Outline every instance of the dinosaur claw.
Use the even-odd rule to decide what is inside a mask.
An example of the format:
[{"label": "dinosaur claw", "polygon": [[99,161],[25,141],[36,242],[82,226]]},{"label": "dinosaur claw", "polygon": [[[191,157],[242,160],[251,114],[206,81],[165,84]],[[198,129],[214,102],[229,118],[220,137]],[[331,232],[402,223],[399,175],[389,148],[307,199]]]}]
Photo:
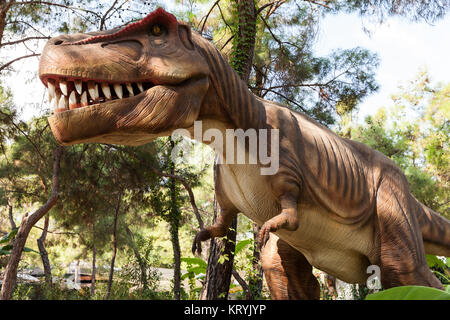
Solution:
[{"label": "dinosaur claw", "polygon": [[196,253],[200,255],[202,251],[201,245],[201,241],[202,242],[211,238],[210,232],[204,228],[197,233],[193,242],[192,248],[192,252],[195,256],[196,254]]},{"label": "dinosaur claw", "polygon": [[194,240],[192,247],[192,252],[194,256],[199,255],[201,254],[202,250],[201,246],[201,242],[198,241],[197,236],[196,237]]},{"label": "dinosaur claw", "polygon": [[276,231],[276,228],[272,227],[271,223],[267,222],[261,227],[259,235],[259,250],[261,250],[265,245],[269,239],[270,233],[272,231]]}]

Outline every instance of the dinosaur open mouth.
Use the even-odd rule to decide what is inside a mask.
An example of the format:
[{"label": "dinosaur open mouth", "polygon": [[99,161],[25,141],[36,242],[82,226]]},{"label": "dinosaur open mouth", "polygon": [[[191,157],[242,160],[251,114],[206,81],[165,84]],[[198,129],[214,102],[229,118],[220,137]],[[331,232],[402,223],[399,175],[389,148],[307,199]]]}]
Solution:
[{"label": "dinosaur open mouth", "polygon": [[124,99],[138,95],[155,86],[153,82],[149,81],[137,82],[111,82],[100,80],[96,80],[80,78],[72,78],[53,76],[47,76],[43,81],[48,89],[48,98],[50,103],[53,103],[54,109],[54,113],[59,113],[74,109],[90,106],[120,99]]}]

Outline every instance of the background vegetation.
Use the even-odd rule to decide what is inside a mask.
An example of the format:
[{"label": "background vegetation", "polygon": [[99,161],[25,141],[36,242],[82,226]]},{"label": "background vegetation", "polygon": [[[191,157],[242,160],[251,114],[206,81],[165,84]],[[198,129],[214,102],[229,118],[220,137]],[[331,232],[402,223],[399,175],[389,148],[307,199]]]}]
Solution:
[{"label": "background vegetation", "polygon": [[[325,57],[313,54],[316,37],[323,16],[343,12],[357,12],[363,19],[376,17],[381,23],[388,15],[400,15],[412,21],[423,19],[432,22],[442,17],[449,8],[447,1],[398,1],[378,0],[356,1],[321,0],[261,1],[245,0],[151,1],[96,1],[92,0],[20,1],[0,1],[0,238],[0,272],[4,272],[11,257],[19,257],[14,275],[38,267],[43,270],[45,280],[33,286],[19,278],[10,294],[2,293],[4,299],[172,299],[229,298],[229,292],[236,299],[270,298],[264,286],[255,236],[259,228],[241,214],[227,238],[205,245],[202,257],[193,257],[190,251],[192,240],[200,226],[212,224],[215,214],[213,183],[213,156],[209,148],[190,142],[199,158],[189,162],[172,163],[169,155],[178,142],[165,138],[139,148],[94,144],[58,148],[45,118],[52,112],[45,97],[37,97],[35,117],[26,117],[24,106],[14,104],[10,84],[17,71],[14,66],[17,61],[37,57],[47,39],[60,33],[84,32],[107,29],[136,21],[159,6],[166,8],[215,44],[256,95],[285,104],[295,110],[306,113],[344,137],[360,141],[385,154],[404,170],[415,196],[431,208],[450,218],[449,188],[450,171],[449,142],[450,83],[434,84],[426,72],[418,70],[417,77],[404,84],[393,95],[394,108],[381,108],[377,114],[366,118],[362,124],[356,121],[359,103],[379,88],[374,76],[379,62],[377,55],[361,47],[337,50]],[[69,267],[88,262],[91,285],[80,290],[71,289],[65,280]],[[448,262],[429,256],[429,263],[444,284],[449,284]],[[234,280],[221,285],[217,284],[217,266],[224,266],[222,275]],[[323,298],[331,298],[326,285],[323,281]],[[169,282],[163,282],[163,272],[169,272]]]}]

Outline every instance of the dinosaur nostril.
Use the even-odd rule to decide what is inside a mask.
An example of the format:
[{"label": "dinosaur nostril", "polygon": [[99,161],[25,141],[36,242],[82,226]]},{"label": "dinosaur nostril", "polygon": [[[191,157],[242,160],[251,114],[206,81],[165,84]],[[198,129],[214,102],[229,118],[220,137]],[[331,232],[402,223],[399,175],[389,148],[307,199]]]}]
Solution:
[{"label": "dinosaur nostril", "polygon": [[59,45],[63,43],[63,41],[62,40],[58,40],[56,41],[55,41],[54,45]]}]

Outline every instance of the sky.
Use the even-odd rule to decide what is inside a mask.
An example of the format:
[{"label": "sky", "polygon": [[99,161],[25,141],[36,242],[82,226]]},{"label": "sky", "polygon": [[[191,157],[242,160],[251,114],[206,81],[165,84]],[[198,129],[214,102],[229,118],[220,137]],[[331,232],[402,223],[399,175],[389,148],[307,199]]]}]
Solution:
[{"label": "sky", "polygon": [[334,49],[339,48],[347,49],[360,46],[378,54],[381,63],[376,71],[376,79],[380,87],[379,91],[365,99],[359,106],[359,117],[360,121],[366,116],[374,113],[382,106],[389,107],[392,103],[390,96],[398,91],[398,86],[414,78],[420,70],[428,70],[432,83],[450,83],[450,15],[432,25],[422,22],[413,23],[399,18],[391,18],[381,25],[373,25],[364,24],[371,32],[370,36],[363,31],[363,21],[357,15],[343,15],[329,16],[323,20],[316,47],[317,55],[325,55]]},{"label": "sky", "polygon": [[[428,70],[432,83],[444,82],[450,82],[450,15],[432,25],[422,22],[413,23],[399,18],[389,18],[382,25],[370,24],[355,15],[340,14],[338,15],[328,16],[322,20],[316,46],[316,55],[326,55],[336,48],[346,49],[358,46],[366,48],[377,53],[380,59],[380,65],[376,71],[376,78],[380,88],[378,92],[368,97],[360,104],[358,116],[359,121],[363,120],[366,115],[373,114],[382,106],[388,107],[392,102],[390,98],[391,94],[396,93],[399,85],[413,79],[418,72],[424,68]],[[23,112],[23,118],[27,119],[34,115],[42,114],[42,108],[45,107],[44,87],[37,78],[38,58],[31,58],[14,63],[14,68],[19,71],[8,81],[13,91],[16,105],[20,106],[27,105]],[[28,78],[34,74],[34,80],[26,83],[24,79]],[[370,35],[363,31],[363,25],[371,30]],[[2,56],[9,53],[2,51]]]}]

